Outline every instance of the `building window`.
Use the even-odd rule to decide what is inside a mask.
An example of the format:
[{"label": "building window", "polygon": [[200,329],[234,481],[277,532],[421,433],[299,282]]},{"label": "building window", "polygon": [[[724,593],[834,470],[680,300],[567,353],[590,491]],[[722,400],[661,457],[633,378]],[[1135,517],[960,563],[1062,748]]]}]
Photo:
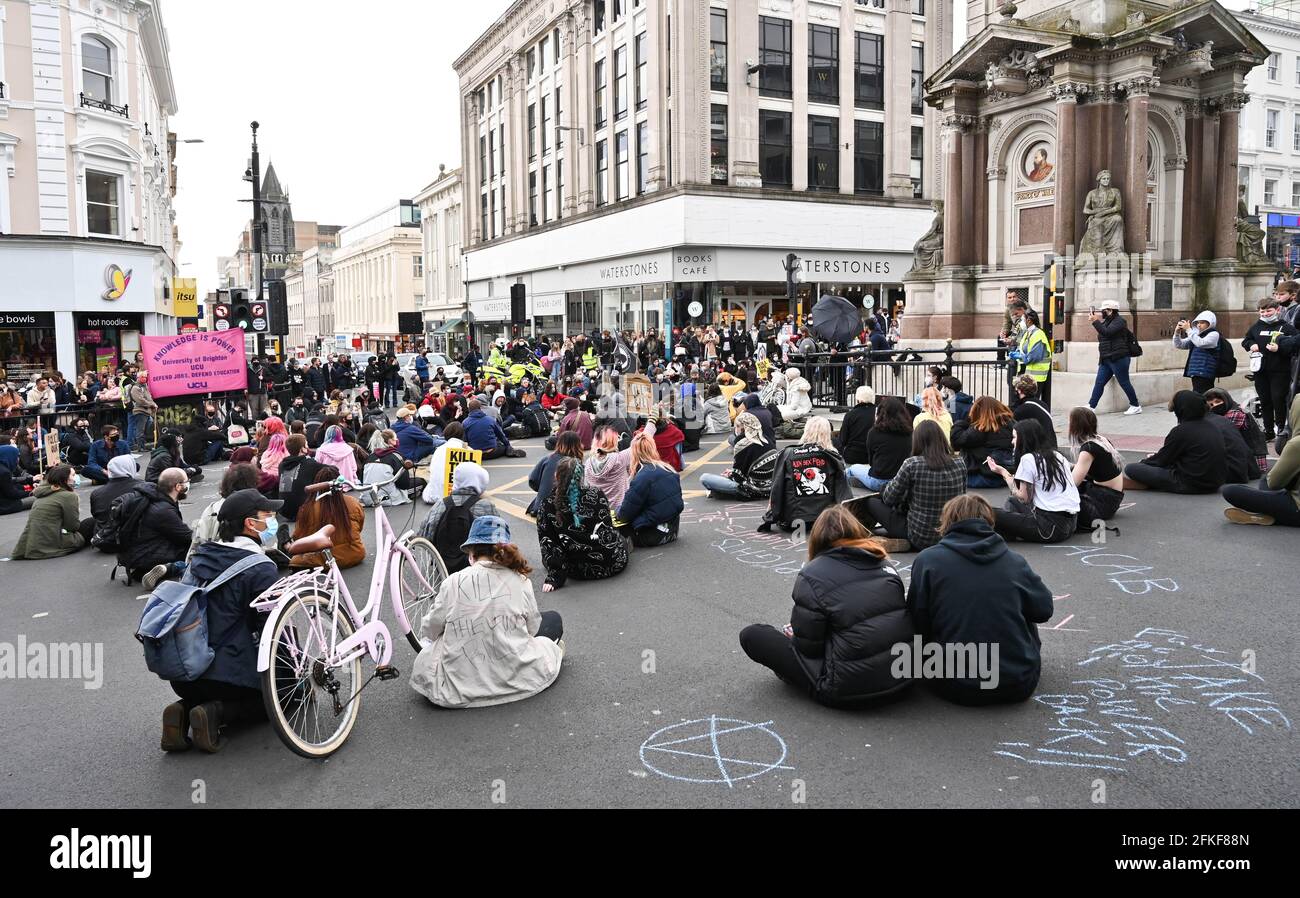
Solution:
[{"label": "building window", "polygon": [[835,191],[839,190],[839,169],[838,118],[811,115],[808,120],[809,136],[808,159],[808,186],[810,190]]},{"label": "building window", "polygon": [[614,79],[615,121],[620,120],[626,116],[628,109],[627,80],[627,58],[626,47],[620,47],[615,50]]},{"label": "building window", "polygon": [[595,127],[599,129],[606,125],[606,61],[602,59],[595,63],[594,80]]},{"label": "building window", "polygon": [[726,91],[728,82],[727,75],[727,10],[714,8],[710,12],[711,20],[710,69],[711,89]]},{"label": "building window", "polygon": [[839,93],[839,74],[838,59],[839,45],[838,28],[822,25],[809,25],[809,57],[808,80],[809,102],[838,103]]},{"label": "building window", "polygon": [[1265,144],[1266,148],[1276,148],[1277,144],[1277,134],[1280,111],[1273,109],[1268,109],[1266,113]]},{"label": "building window", "polygon": [[1267,59],[1267,76],[1269,80],[1275,82],[1279,80],[1280,53],[1270,53]]},{"label": "building window", "polygon": [[544,40],[539,43],[537,48],[539,65],[538,70],[539,76],[545,72],[547,68],[546,58],[547,46],[548,41]]},{"label": "building window", "polygon": [[528,141],[529,160],[536,158],[536,109],[535,104],[529,104],[527,111]]},{"label": "building window", "polygon": [[495,237],[504,232],[504,224],[502,220],[502,210],[499,209],[497,200],[498,194],[497,189],[493,188],[490,192],[489,212],[492,216],[491,227],[491,234]]},{"label": "building window", "polygon": [[555,135],[555,139],[554,143],[557,150],[563,147],[564,143],[563,137],[564,133],[562,123],[562,110],[561,101],[562,91],[560,87],[556,87],[554,93]]},{"label": "building window", "polygon": [[487,151],[486,140],[484,136],[480,136],[479,146],[480,154],[480,184],[486,183],[488,170],[487,165]]},{"label": "building window", "polygon": [[1265,178],[1264,183],[1263,204],[1266,206],[1272,206],[1276,205],[1276,195],[1277,179]]},{"label": "building window", "polygon": [[913,45],[912,52],[911,93],[913,114],[924,114],[924,93],[923,89],[924,73],[924,45]]},{"label": "building window", "polygon": [[647,48],[647,34],[643,32],[636,36],[634,44],[636,79],[636,109],[641,110],[647,108],[649,91]]},{"label": "building window", "polygon": [[84,179],[86,187],[87,215],[88,233],[109,236],[120,236],[119,196],[120,180],[116,175],[96,171],[86,170]]},{"label": "building window", "polygon": [[[496,164],[495,155],[495,139],[493,133],[490,128],[485,138],[480,139],[486,143],[487,155],[487,162],[486,171],[489,178],[495,171]],[[482,164],[482,157],[479,162]],[[481,182],[486,179],[481,179]]]},{"label": "building window", "polygon": [[537,208],[538,197],[537,172],[529,172],[529,204],[530,226],[534,226],[538,225]]},{"label": "building window", "polygon": [[728,106],[715,104],[711,106],[711,143],[710,147],[711,183],[723,185],[728,183],[729,176],[728,159],[728,127],[727,122]]},{"label": "building window", "polygon": [[1300,208],[1300,181],[1293,181],[1292,183],[1291,204],[1292,208]]},{"label": "building window", "polygon": [[534,48],[528,48],[526,55],[526,79],[527,83],[531,83],[534,78],[534,73],[536,62],[536,54]]},{"label": "building window", "polygon": [[541,171],[542,196],[541,217],[542,223],[546,223],[551,218],[550,211],[552,207],[552,201],[550,179],[550,166],[544,166]]},{"label": "building window", "polygon": [[82,40],[82,91],[86,97],[106,103],[113,103],[113,83],[112,50],[106,42],[95,36],[85,36]]},{"label": "building window", "polygon": [[760,95],[787,98],[792,97],[792,23],[786,20],[763,16],[760,20],[759,54],[760,60]]},{"label": "building window", "polygon": [[554,218],[558,220],[562,218],[562,208],[564,200],[563,160],[557,160],[555,164],[555,193],[556,197]]},{"label": "building window", "polygon": [[551,127],[551,121],[548,109],[548,97],[544,95],[539,99],[541,111],[540,149],[542,156],[548,152],[548,144]]},{"label": "building window", "polygon": [[768,110],[760,110],[760,169],[763,186],[780,187],[789,188],[792,184],[792,136],[791,113]]},{"label": "building window", "polygon": [[422,278],[424,273],[423,258],[422,254],[413,254],[413,276],[417,278]]},{"label": "building window", "polygon": [[644,194],[648,191],[649,146],[650,142],[647,122],[640,122],[637,127],[637,172],[638,194]]},{"label": "building window", "polygon": [[855,35],[856,51],[855,92],[855,105],[859,108],[884,109],[884,80],[883,35],[856,32]]},{"label": "building window", "polygon": [[616,200],[623,200],[628,198],[630,185],[629,174],[629,161],[628,132],[624,130],[618,132],[615,137],[616,145],[616,157],[615,161],[616,173]]},{"label": "building window", "polygon": [[553,50],[554,59],[557,65],[560,63],[561,57],[561,36],[559,28],[555,28],[552,34]]},{"label": "building window", "polygon": [[593,14],[593,35],[599,35],[605,30],[606,20],[606,0],[595,0]]},{"label": "building window", "polygon": [[481,195],[481,217],[480,230],[481,240],[487,240],[491,238],[491,234],[489,228],[489,200],[487,194],[485,193]]},{"label": "building window", "polygon": [[1300,113],[1296,113],[1293,117],[1293,151],[1300,152]]},{"label": "building window", "polygon": [[599,140],[596,146],[596,204],[599,208],[607,203],[607,193],[608,171],[609,164],[607,140]]},{"label": "building window", "polygon": [[924,130],[920,127],[911,127],[911,148],[910,171],[914,198],[921,198],[923,194],[924,148]]},{"label": "building window", "polygon": [[879,122],[865,121],[856,121],[854,140],[854,188],[856,193],[865,194],[883,194],[883,124]]},{"label": "building window", "polygon": [[911,6],[912,14],[918,16],[925,16],[925,0],[911,0]]}]

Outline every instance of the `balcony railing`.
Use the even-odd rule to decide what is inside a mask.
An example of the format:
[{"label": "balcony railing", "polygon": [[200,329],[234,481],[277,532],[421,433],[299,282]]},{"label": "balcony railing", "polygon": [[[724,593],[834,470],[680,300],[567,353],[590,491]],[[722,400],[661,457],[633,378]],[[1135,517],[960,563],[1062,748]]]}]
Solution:
[{"label": "balcony railing", "polygon": [[97,109],[105,112],[114,113],[125,118],[129,118],[129,104],[125,104],[117,106],[106,101],[85,95],[84,93],[80,93],[80,106]]}]

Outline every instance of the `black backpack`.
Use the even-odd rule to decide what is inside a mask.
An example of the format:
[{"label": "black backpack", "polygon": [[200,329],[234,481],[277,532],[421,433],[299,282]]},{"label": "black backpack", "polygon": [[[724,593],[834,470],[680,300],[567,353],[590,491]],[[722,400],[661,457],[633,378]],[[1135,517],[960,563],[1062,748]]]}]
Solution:
[{"label": "black backpack", "polygon": [[97,528],[91,539],[92,546],[106,553],[117,553],[121,564],[121,552],[135,541],[138,535],[140,521],[151,503],[150,498],[138,489],[133,489],[114,499],[106,523],[102,526]]},{"label": "black backpack", "polygon": [[1236,371],[1237,367],[1237,359],[1232,344],[1220,334],[1217,352],[1218,352],[1215,378],[1232,376]]},{"label": "black backpack", "polygon": [[444,512],[436,526],[431,540],[445,563],[448,573],[454,573],[469,566],[469,561],[461,546],[468,537],[473,521],[472,509],[480,497],[475,497],[473,501],[458,505],[453,501],[453,496],[449,495],[443,499]]}]

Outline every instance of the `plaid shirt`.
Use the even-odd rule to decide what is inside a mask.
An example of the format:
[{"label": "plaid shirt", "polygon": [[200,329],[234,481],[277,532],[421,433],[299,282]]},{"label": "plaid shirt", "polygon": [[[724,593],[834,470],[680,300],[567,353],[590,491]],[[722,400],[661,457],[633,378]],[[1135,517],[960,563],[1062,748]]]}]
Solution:
[{"label": "plaid shirt", "polygon": [[944,505],[951,499],[967,491],[967,473],[964,463],[951,457],[942,469],[936,471],[929,468],[921,456],[912,456],[905,460],[894,478],[888,482],[881,494],[881,501],[890,506],[907,512],[909,540],[916,549],[926,548],[940,542],[938,526]]},{"label": "plaid shirt", "polygon": [[[1239,407],[1227,411],[1224,415],[1242,434],[1249,446],[1249,442],[1247,438],[1248,426],[1247,413]],[[1256,463],[1260,471],[1265,473],[1268,469],[1267,454],[1254,456]]]}]

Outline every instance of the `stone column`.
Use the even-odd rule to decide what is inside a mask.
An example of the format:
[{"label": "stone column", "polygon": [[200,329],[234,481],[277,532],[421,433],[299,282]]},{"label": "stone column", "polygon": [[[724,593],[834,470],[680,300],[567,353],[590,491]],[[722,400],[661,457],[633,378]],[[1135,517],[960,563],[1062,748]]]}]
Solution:
[{"label": "stone column", "polygon": [[855,141],[855,71],[856,53],[854,4],[842,3],[839,24],[839,79],[840,101],[839,132],[840,162],[840,194],[852,195],[855,190],[855,172],[854,163]]},{"label": "stone column", "polygon": [[[651,135],[647,164],[647,192],[655,192],[667,186],[664,157],[655,135],[663,132],[667,117],[663,109],[666,98],[661,78],[661,49],[664,43],[664,18],[662,0],[647,0],[646,24],[647,81],[648,85],[647,110],[648,129]],[[629,43],[630,84],[636,81],[635,37]],[[639,149],[636,145],[636,124],[631,124],[629,138],[630,152],[634,154]],[[705,129],[711,133],[710,118],[705,119]],[[707,47],[707,34],[706,30],[704,39]]]},{"label": "stone column", "polygon": [[588,167],[592,130],[588,113],[590,88],[590,46],[584,7],[577,7],[575,12],[565,16],[561,22],[562,60],[564,104],[561,124],[576,130],[562,131],[565,142],[563,157],[565,187],[562,202],[563,218],[587,211],[590,207],[581,205],[584,189],[590,195],[590,178]]},{"label": "stone column", "polygon": [[1075,176],[1077,131],[1076,120],[1078,95],[1087,91],[1086,85],[1070,82],[1063,82],[1051,86],[1051,92],[1056,100],[1057,130],[1055,174],[1056,186],[1054,209],[1053,251],[1059,255],[1066,254],[1067,248],[1076,244],[1075,227],[1076,208],[1078,200]]},{"label": "stone column", "polygon": [[1214,258],[1215,220],[1217,195],[1215,181],[1218,164],[1218,151],[1220,123],[1219,108],[1216,104],[1205,104],[1201,148],[1200,171],[1195,174],[1199,183],[1200,207],[1197,211],[1199,221],[1196,230],[1199,241],[1195,258],[1202,260]]},{"label": "stone column", "polygon": [[1124,184],[1125,226],[1125,244],[1129,253],[1143,253],[1147,251],[1147,197],[1149,93],[1154,83],[1159,83],[1151,76],[1140,76],[1129,80],[1124,84],[1127,96],[1127,116],[1125,138],[1126,177]]},{"label": "stone column", "polygon": [[989,197],[989,183],[986,173],[988,162],[988,143],[990,120],[986,118],[977,123],[974,134],[975,149],[974,156],[974,165],[970,173],[970,179],[975,183],[975,204],[973,220],[971,224],[974,232],[974,242],[971,260],[973,264],[987,265],[990,259],[988,241]]},{"label": "stone column", "polygon": [[[759,163],[759,146],[758,73],[748,77],[747,60],[759,60],[759,24],[757,15],[737,15],[735,10],[728,9],[728,48],[730,63],[728,82],[728,124],[729,134],[728,159],[730,170],[729,184],[741,187],[762,187]],[[752,77],[754,87],[745,83]]]},{"label": "stone column", "polygon": [[483,233],[480,206],[480,194],[478,152],[479,126],[479,113],[475,90],[463,97],[462,113],[466,125],[462,129],[462,141],[463,151],[462,182],[467,200],[467,222],[469,226],[465,233],[469,235],[471,243],[478,243],[490,237]]},{"label": "stone column", "polygon": [[980,136],[972,120],[962,140],[961,155],[961,169],[965,175],[962,180],[961,191],[962,226],[961,231],[962,241],[960,251],[961,264],[967,265],[974,264],[976,259],[976,227],[978,200],[978,179],[977,142]]},{"label": "stone column", "polygon": [[1188,156],[1181,197],[1182,205],[1182,231],[1180,245],[1180,256],[1184,259],[1198,258],[1200,246],[1200,231],[1202,220],[1200,178],[1202,162],[1202,144],[1204,136],[1203,106],[1201,100],[1185,100],[1181,107],[1185,121],[1185,140]]},{"label": "stone column", "polygon": [[1234,259],[1236,255],[1236,232],[1234,227],[1237,213],[1238,183],[1238,142],[1240,109],[1248,100],[1243,92],[1234,92],[1219,98],[1220,115],[1218,149],[1218,163],[1216,175],[1216,199],[1214,259]]},{"label": "stone column", "polygon": [[[911,198],[912,192],[910,169],[911,155],[911,124],[912,120],[910,79],[912,46],[911,0],[887,0],[886,27],[884,52],[886,77],[884,162],[885,168],[885,195],[892,197]],[[945,255],[955,252],[955,245],[945,242]]]},{"label": "stone column", "polygon": [[527,148],[527,86],[522,60],[516,55],[509,60],[507,71],[508,95],[510,99],[507,105],[507,137],[510,147],[506,173],[509,181],[510,195],[507,222],[510,232],[515,233],[526,229],[528,221],[528,201],[527,182],[529,162]]},{"label": "stone column", "polygon": [[792,4],[792,95],[792,186],[794,190],[806,190],[808,186],[808,143],[809,139],[808,78],[809,54],[808,11],[808,0],[795,0]]},{"label": "stone column", "polygon": [[963,132],[966,127],[962,116],[952,115],[944,120],[944,146],[946,166],[946,190],[944,214],[944,237],[943,262],[945,266],[960,265],[966,263],[961,254],[963,232],[968,230],[968,210],[963,207],[964,190],[963,179],[963,146],[965,142]]}]

